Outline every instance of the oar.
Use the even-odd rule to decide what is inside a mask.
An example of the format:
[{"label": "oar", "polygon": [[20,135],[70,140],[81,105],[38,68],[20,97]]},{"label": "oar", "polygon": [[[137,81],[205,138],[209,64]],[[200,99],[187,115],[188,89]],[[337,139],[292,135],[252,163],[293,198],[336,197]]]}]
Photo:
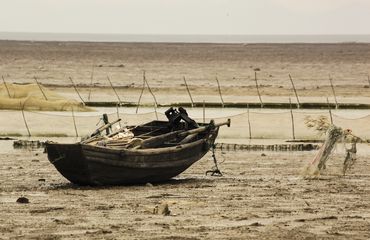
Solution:
[{"label": "oar", "polygon": [[200,127],[195,129],[187,130],[188,131],[181,130],[168,133],[157,136],[152,137],[142,141],[140,145],[135,147],[134,149],[138,149],[151,148],[158,146],[162,144],[166,141],[179,137],[185,137],[192,134],[196,134],[199,133],[225,125],[229,127],[231,122],[229,118],[227,121],[220,123],[214,124],[214,120],[211,120],[211,122],[208,126]]}]

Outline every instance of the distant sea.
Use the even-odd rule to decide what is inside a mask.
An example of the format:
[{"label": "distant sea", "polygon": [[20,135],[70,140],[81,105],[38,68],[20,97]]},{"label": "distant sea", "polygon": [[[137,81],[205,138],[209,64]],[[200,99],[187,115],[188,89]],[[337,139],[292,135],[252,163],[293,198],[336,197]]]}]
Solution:
[{"label": "distant sea", "polygon": [[370,43],[370,35],[164,35],[144,34],[140,35],[132,34],[101,34],[57,33],[33,33],[11,32],[0,32],[0,40],[38,41],[72,41],[95,42],[157,42],[180,43],[347,43],[351,42],[364,43]]}]

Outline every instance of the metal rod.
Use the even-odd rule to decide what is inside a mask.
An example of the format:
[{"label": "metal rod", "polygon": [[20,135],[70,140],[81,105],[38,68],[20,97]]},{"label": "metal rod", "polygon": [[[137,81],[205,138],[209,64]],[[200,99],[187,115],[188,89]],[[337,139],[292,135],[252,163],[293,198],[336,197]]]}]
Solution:
[{"label": "metal rod", "polygon": [[336,108],[337,110],[339,106],[337,100],[335,91],[331,76],[330,75],[329,73],[329,79],[333,95],[334,95],[335,105],[336,103]]},{"label": "metal rod", "polygon": [[108,82],[109,80],[110,85],[114,92],[117,98],[120,105],[122,104],[121,100],[112,83],[109,77],[110,76],[107,76]]},{"label": "metal rod", "polygon": [[74,108],[72,106],[72,115],[75,132],[77,138],[78,137],[78,133],[76,124],[74,112]]},{"label": "metal rod", "polygon": [[185,78],[185,76],[183,76],[183,78],[187,91],[191,101],[191,105],[193,109],[194,105],[194,104],[192,96],[190,92],[190,90],[188,86],[187,82]]},{"label": "metal rod", "polygon": [[218,79],[216,75],[216,80],[218,87],[219,94],[221,99],[222,105],[223,109],[224,107],[224,103],[221,90],[220,84]]},{"label": "metal rod", "polygon": [[330,117],[331,124],[333,124],[333,119],[330,105],[328,98],[327,96],[327,103]]},{"label": "metal rod", "polygon": [[9,98],[11,98],[11,96],[7,85],[5,80],[3,76],[2,75],[2,79],[5,87],[8,94]]},{"label": "metal rod", "polygon": [[77,94],[84,105],[85,105],[85,103],[80,94],[74,82],[73,81],[73,80],[70,76],[69,78]]},{"label": "metal rod", "polygon": [[90,86],[88,96],[88,101],[90,101],[91,94],[93,86],[93,82],[94,70],[94,63],[92,66],[91,76],[90,78],[91,82],[90,80]]},{"label": "metal rod", "polygon": [[257,73],[255,70],[255,81],[256,87],[260,102],[261,106],[261,108],[263,108],[263,104],[261,96],[259,90],[257,77]]},{"label": "metal rod", "polygon": [[25,125],[28,133],[28,136],[31,137],[31,135],[30,130],[25,117],[24,110],[25,103],[26,101],[23,103],[23,106],[21,102],[20,101],[20,106],[22,114],[22,115],[24,122]]},{"label": "metal rod", "polygon": [[247,116],[249,131],[249,139],[252,139],[252,133],[251,129],[250,116],[249,108],[249,104],[247,104]]},{"label": "metal rod", "polygon": [[292,107],[291,98],[289,98],[290,111],[291,117],[292,128],[292,132],[293,140],[295,140],[295,130],[294,121],[294,117]]},{"label": "metal rod", "polygon": [[292,78],[290,74],[289,73],[289,77],[294,91],[296,97],[297,103],[297,108],[300,108],[300,103],[299,99],[295,86]]},{"label": "metal rod", "polygon": [[48,100],[44,92],[41,87],[41,86],[38,81],[36,77],[34,75],[34,81],[35,79],[36,83],[38,86],[46,101]]},{"label": "metal rod", "polygon": [[143,71],[143,84],[142,88],[138,101],[136,111],[136,113],[137,115],[138,111],[140,104],[141,99],[145,88],[145,71]]}]

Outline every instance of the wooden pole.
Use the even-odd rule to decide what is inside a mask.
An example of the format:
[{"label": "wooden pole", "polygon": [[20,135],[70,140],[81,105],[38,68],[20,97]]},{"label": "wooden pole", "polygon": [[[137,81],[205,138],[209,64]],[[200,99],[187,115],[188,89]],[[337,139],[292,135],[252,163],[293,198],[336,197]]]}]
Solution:
[{"label": "wooden pole", "polygon": [[369,73],[367,77],[368,78],[369,88],[370,86],[370,77]]},{"label": "wooden pole", "polygon": [[259,90],[257,77],[257,73],[255,70],[255,81],[256,87],[260,102],[261,106],[261,108],[263,108],[263,104],[261,96]]},{"label": "wooden pole", "polygon": [[46,101],[48,100],[43,90],[42,89],[42,88],[38,81],[36,77],[34,75],[34,79],[40,90],[44,97]]},{"label": "wooden pole", "polygon": [[85,105],[85,103],[80,94],[74,82],[73,81],[73,80],[70,76],[69,78],[77,94],[84,105]]},{"label": "wooden pole", "polygon": [[203,100],[203,123],[205,123],[205,100]]},{"label": "wooden pole", "polygon": [[94,63],[92,66],[91,76],[90,78],[91,82],[90,80],[90,86],[88,96],[88,101],[90,101],[91,93],[93,87],[93,83],[94,69]]},{"label": "wooden pole", "polygon": [[249,108],[249,104],[247,104],[247,116],[249,131],[249,139],[252,139],[252,133],[251,129],[250,116]]},{"label": "wooden pole", "polygon": [[194,105],[193,99],[191,95],[190,90],[188,86],[187,82],[185,78],[185,76],[183,76],[183,78],[187,91],[191,101],[191,105],[193,109]]},{"label": "wooden pole", "polygon": [[109,80],[110,85],[114,92],[117,98],[120,105],[122,105],[121,99],[120,98],[113,85],[109,77],[110,76],[107,76],[108,82]]},{"label": "wooden pole", "polygon": [[156,98],[149,85],[147,80],[146,79],[145,77],[144,79],[145,81],[149,91],[151,95],[152,95],[156,106],[158,105]]},{"label": "wooden pole", "polygon": [[292,128],[292,132],[293,140],[295,140],[295,133],[294,118],[292,108],[291,98],[289,98],[290,110],[291,118]]},{"label": "wooden pole", "polygon": [[221,99],[222,106],[224,109],[224,103],[221,90],[220,84],[218,79],[216,75],[216,80],[218,87],[219,94]]},{"label": "wooden pole", "polygon": [[[117,119],[122,119],[120,118],[119,109],[119,104],[116,104],[117,115]],[[118,122],[119,124],[120,129],[122,126],[121,127],[121,122]]]},{"label": "wooden pole", "polygon": [[333,95],[334,95],[335,105],[336,103],[336,108],[337,110],[339,106],[337,100],[335,91],[331,76],[330,75],[329,73],[329,79]]},{"label": "wooden pole", "polygon": [[156,120],[158,120],[157,108],[157,104],[154,104],[154,109],[156,117]]},{"label": "wooden pole", "polygon": [[31,137],[31,135],[30,130],[25,117],[24,110],[25,103],[24,101],[23,106],[21,102],[20,101],[20,106],[22,114],[22,115],[24,122],[25,125],[28,133],[28,136]]},{"label": "wooden pole", "polygon": [[141,99],[144,91],[146,82],[145,81],[145,71],[143,71],[143,84],[142,88],[138,101],[136,111],[136,115],[138,112],[138,111],[140,104]]},{"label": "wooden pole", "polygon": [[72,115],[75,132],[77,138],[78,137],[78,133],[76,124],[74,112],[74,108],[72,106]]},{"label": "wooden pole", "polygon": [[331,124],[333,124],[333,119],[330,105],[328,98],[327,96],[327,103],[330,117]]},{"label": "wooden pole", "polygon": [[7,85],[5,80],[3,76],[2,75],[2,79],[5,87],[8,94],[9,98],[11,98],[11,96]]},{"label": "wooden pole", "polygon": [[297,103],[297,108],[300,108],[300,103],[299,99],[295,86],[292,78],[290,74],[289,73],[289,77],[294,91],[296,97]]}]

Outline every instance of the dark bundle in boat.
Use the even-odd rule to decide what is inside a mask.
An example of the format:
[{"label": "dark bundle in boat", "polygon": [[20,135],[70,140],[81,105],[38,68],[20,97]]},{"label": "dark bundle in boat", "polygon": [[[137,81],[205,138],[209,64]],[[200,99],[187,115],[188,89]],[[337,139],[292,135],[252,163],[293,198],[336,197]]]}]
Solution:
[{"label": "dark bundle in boat", "polygon": [[[208,124],[197,123],[191,119],[183,108],[175,109],[171,108],[165,112],[169,121],[154,121],[136,126],[131,126],[111,132],[112,125],[120,121],[119,119],[111,123],[105,118],[105,125],[96,130],[88,139],[72,144],[63,144],[51,142],[46,142],[46,149],[49,160],[63,176],[73,183],[83,185],[113,185],[143,183],[164,181],[178,175],[204,156],[214,144],[220,126],[225,125],[230,126],[230,120],[223,123],[215,124],[213,120]],[[106,131],[105,135],[101,134]]]}]

